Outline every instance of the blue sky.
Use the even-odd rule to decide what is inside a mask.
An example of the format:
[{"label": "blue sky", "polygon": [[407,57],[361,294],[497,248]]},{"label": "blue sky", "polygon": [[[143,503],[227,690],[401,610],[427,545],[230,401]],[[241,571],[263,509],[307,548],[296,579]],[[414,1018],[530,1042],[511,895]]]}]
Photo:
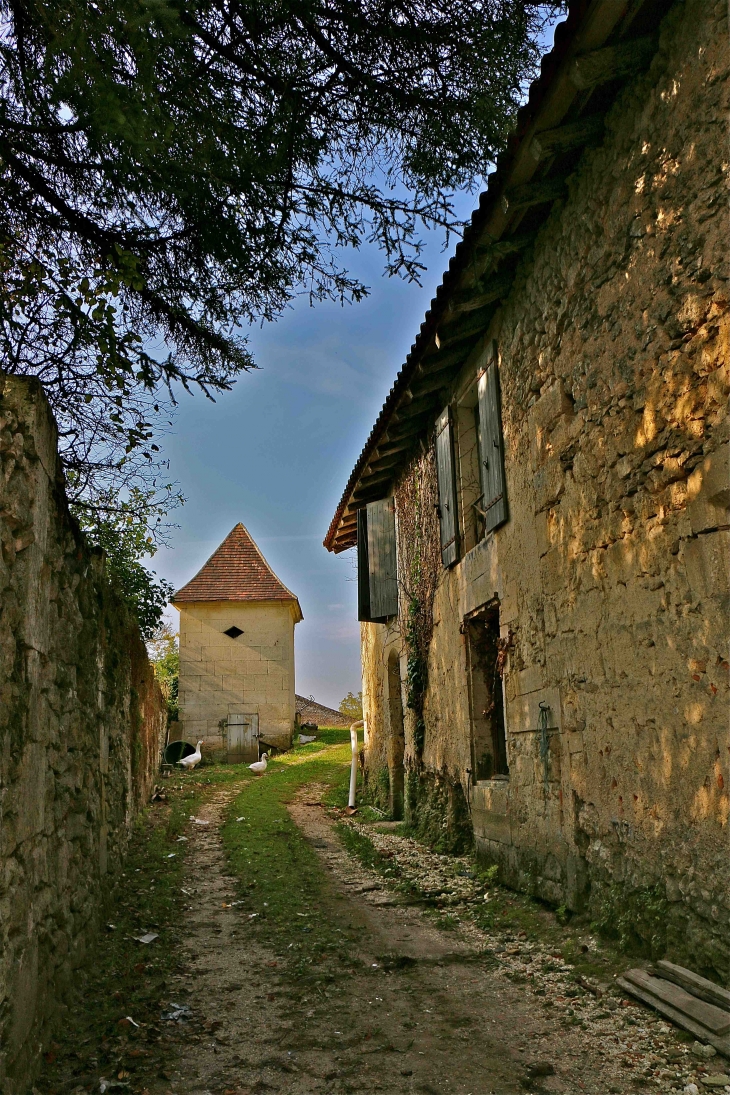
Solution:
[{"label": "blue sky", "polygon": [[[421,287],[383,276],[383,255],[373,246],[354,253],[347,265],[372,288],[369,298],[356,305],[320,304],[312,308],[305,298],[298,299],[278,322],[250,332],[250,345],[260,370],[242,376],[232,391],[211,402],[199,395],[181,396],[171,435],[164,440],[172,471],[188,501],[173,517],[180,527],[173,531],[169,549],[161,549],[151,562],[152,569],[178,587],[190,579],[239,520],[245,524],[275,572],[299,597],[305,620],[296,627],[296,691],[336,707],[347,692],[361,689],[361,677],[353,552],[332,556],[321,544],[348,477],[394,379],[407,354],[456,241],[453,236],[447,253],[442,250],[443,237],[434,233],[427,237],[426,272]],[[477,195],[461,195],[458,207],[459,216],[468,217]],[[170,609],[170,621],[177,627],[177,612]]]},{"label": "blue sky", "polygon": [[[321,544],[348,477],[439,284],[456,240],[444,252],[441,232],[423,236],[426,241],[422,286],[383,276],[383,256],[374,245],[350,254],[346,265],[372,289],[366,301],[345,307],[330,303],[310,307],[307,298],[299,298],[278,322],[250,332],[250,346],[260,370],[241,377],[234,389],[213,403],[200,396],[181,396],[172,434],[166,439],[165,452],[187,503],[177,514],[169,549],[161,549],[152,561],[151,568],[178,588],[193,576],[237,522],[243,521],[277,575],[298,595],[305,618],[295,629],[296,691],[336,707],[347,692],[361,689],[361,676],[353,551],[333,557]],[[468,219],[479,195],[460,194],[454,206],[459,219]],[[551,26],[541,43],[546,50],[553,43]],[[177,627],[177,612],[171,608],[170,621]]]}]

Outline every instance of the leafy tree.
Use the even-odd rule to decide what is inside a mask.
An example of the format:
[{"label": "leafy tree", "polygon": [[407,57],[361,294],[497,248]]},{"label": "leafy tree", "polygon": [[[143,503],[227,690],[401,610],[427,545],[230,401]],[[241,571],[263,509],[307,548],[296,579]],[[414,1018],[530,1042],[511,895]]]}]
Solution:
[{"label": "leafy tree", "polygon": [[0,350],[6,370],[41,375],[60,421],[65,461],[74,475],[78,501],[93,510],[96,499],[125,493],[128,483],[157,485],[155,438],[162,394],[196,387],[213,397],[253,364],[239,326],[277,317],[296,293],[308,293],[312,299],[358,300],[368,289],[347,271],[345,250],[373,240],[384,249],[387,272],[418,278],[421,224],[454,225],[450,193],[482,175],[505,138],[525,82],[534,71],[545,6],[520,0],[194,0],[110,0],[100,5],[81,0],[0,0],[0,296]]},{"label": "leafy tree", "polygon": [[105,520],[85,521],[82,512],[80,523],[91,543],[105,551],[107,562],[107,573],[118,594],[137,618],[142,636],[146,640],[151,639],[158,629],[165,608],[174,590],[172,586],[163,579],[159,581],[139,560],[155,553],[155,545],[145,526],[136,519],[133,512],[126,512],[123,506],[118,514]]},{"label": "leafy tree", "polygon": [[0,359],[5,372],[40,377],[57,418],[70,500],[91,540],[106,549],[112,575],[149,635],[159,620],[166,590],[139,562],[161,539],[162,517],[180,500],[160,452],[170,406],[181,388],[216,396],[254,365],[240,327],[276,318],[295,295],[356,302],[368,291],[347,269],[345,252],[367,241],[381,245],[388,273],[419,278],[422,225],[456,226],[449,195],[482,175],[504,141],[525,83],[535,70],[539,29],[553,6],[514,0],[109,0],[101,5],[81,0],[0,0]]},{"label": "leafy tree", "polygon": [[179,654],[178,637],[164,620],[157,626],[147,644],[150,659],[153,665],[155,674],[167,703],[168,715],[168,724],[178,719],[179,713],[178,697],[179,679]]},{"label": "leafy tree", "polygon": [[150,385],[138,380],[146,356],[135,330],[118,331],[116,300],[120,280],[111,274],[88,277],[80,263],[64,257],[55,267],[52,254],[32,257],[10,240],[0,243],[0,359],[4,371],[20,375],[34,375],[41,381],[59,427],[59,451],[65,468],[67,493],[73,510],[87,525],[133,515],[159,540],[159,519],[182,500],[172,481],[158,443],[169,422],[168,408]]},{"label": "leafy tree", "polygon": [[355,695],[350,690],[340,703],[339,708],[340,713],[354,721],[363,720],[362,690]]}]

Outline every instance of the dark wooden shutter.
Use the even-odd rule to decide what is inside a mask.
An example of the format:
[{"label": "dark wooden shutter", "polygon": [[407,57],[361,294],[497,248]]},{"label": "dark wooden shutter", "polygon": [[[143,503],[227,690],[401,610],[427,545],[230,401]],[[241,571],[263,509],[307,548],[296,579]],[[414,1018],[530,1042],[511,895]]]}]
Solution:
[{"label": "dark wooden shutter", "polygon": [[367,621],[371,620],[370,609],[370,585],[368,551],[367,518],[367,509],[359,509],[357,513],[357,575],[358,597],[358,621]]},{"label": "dark wooden shutter", "polygon": [[398,610],[397,561],[395,526],[395,506],[393,497],[372,503],[367,506],[367,537],[370,581],[369,585],[370,605],[370,618],[374,621],[382,621],[396,615]]},{"label": "dark wooden shutter", "polygon": [[493,351],[492,360],[479,380],[478,390],[479,424],[479,446],[483,495],[482,507],[486,514],[486,531],[491,531],[505,522],[508,516],[504,468],[503,441],[496,351]]},{"label": "dark wooden shutter", "polygon": [[450,410],[448,406],[438,418],[436,426],[436,455],[439,501],[439,512],[442,561],[444,566],[449,567],[457,561],[459,549],[458,540],[458,523],[452,429]]}]

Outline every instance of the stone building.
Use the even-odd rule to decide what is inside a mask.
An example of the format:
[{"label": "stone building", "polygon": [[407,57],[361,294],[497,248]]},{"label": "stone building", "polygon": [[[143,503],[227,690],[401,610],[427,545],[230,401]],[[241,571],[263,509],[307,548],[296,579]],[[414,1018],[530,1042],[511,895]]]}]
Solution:
[{"label": "stone building", "polygon": [[295,719],[295,691],[294,627],[303,618],[298,599],[274,574],[245,527],[239,522],[194,578],[175,594],[172,604],[180,611],[180,641],[179,701],[182,738],[192,743],[202,739],[216,754],[233,762],[258,759],[259,747],[289,748]]},{"label": "stone building", "polygon": [[730,709],[728,703],[728,621],[730,564],[728,386],[730,334],[727,113],[730,60],[726,1],[572,2],[526,104],[347,484],[324,544],[332,552],[358,545],[367,774],[370,791],[448,848],[472,840],[508,884],[574,910],[587,909],[597,923],[657,952],[664,950],[712,976],[730,979]]}]

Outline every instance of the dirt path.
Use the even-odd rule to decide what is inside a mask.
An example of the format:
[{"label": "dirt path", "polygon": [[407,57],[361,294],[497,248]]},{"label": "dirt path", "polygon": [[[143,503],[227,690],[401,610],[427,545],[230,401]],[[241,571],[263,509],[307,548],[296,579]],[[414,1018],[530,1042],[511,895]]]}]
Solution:
[{"label": "dirt path", "polygon": [[330,880],[314,913],[332,918],[355,948],[355,973],[300,991],[287,973],[284,960],[250,940],[247,913],[234,905],[234,880],[227,875],[219,828],[225,807],[239,788],[215,792],[198,816],[210,824],[196,827],[189,852],[185,944],[188,960],[174,987],[174,1002],[190,1007],[193,1023],[180,1022],[181,1052],[160,1090],[182,1095],[283,1091],[296,1095],[349,1092],[442,1093],[481,1095],[534,1091],[609,1091],[594,1079],[602,1066],[581,1047],[581,1032],[557,1031],[520,988],[494,976],[494,958],[465,931],[442,932],[431,926],[418,908],[401,903],[343,850],[323,809],[309,805],[317,789],[309,787],[289,812],[324,862]]}]

